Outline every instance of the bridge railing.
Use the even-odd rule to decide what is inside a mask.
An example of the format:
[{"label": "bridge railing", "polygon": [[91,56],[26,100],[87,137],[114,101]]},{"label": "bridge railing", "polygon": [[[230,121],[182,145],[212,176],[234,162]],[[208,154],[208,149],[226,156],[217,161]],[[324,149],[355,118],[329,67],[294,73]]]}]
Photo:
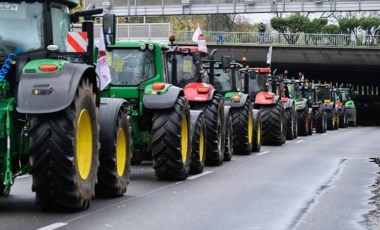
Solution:
[{"label": "bridge railing", "polygon": [[[271,33],[261,34],[258,32],[213,32],[205,31],[204,33],[207,44],[245,45],[269,45],[267,44],[285,46],[300,46],[331,47],[357,47],[380,48],[380,35],[365,35],[367,36],[360,35],[358,36],[346,34],[319,34],[297,33]],[[176,32],[176,41],[182,43],[188,43],[192,42],[192,38],[193,32],[181,31],[183,32]]]}]

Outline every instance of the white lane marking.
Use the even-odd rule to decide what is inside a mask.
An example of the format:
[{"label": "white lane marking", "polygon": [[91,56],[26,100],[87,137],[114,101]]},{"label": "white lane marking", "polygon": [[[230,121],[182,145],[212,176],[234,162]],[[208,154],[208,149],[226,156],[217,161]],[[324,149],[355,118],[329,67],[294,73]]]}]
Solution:
[{"label": "white lane marking", "polygon": [[303,142],[305,140],[300,140],[295,142],[298,143],[296,144]]},{"label": "white lane marking", "polygon": [[197,179],[198,178],[209,174],[213,172],[211,171],[205,171],[202,173],[197,175],[193,175],[193,176],[186,178],[190,180]]},{"label": "white lane marking", "polygon": [[259,156],[269,153],[271,151],[266,151],[262,152],[258,154],[255,154]]},{"label": "white lane marking", "polygon": [[27,178],[31,176],[32,175],[24,175],[16,177],[16,179],[18,179]]},{"label": "white lane marking", "polygon": [[55,223],[50,225],[37,229],[38,230],[53,230],[61,227],[67,225],[67,223]]},{"label": "white lane marking", "polygon": [[323,133],[325,134],[321,134],[323,135],[327,135],[327,133]]}]

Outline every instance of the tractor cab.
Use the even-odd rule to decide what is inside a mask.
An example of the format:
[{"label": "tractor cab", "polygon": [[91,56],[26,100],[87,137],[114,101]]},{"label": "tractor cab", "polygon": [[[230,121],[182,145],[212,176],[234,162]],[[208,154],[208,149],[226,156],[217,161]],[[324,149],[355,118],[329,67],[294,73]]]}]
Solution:
[{"label": "tractor cab", "polygon": [[[167,53],[167,59],[170,79],[173,84],[178,86],[182,88],[189,83],[196,82],[208,82],[207,75],[202,69],[202,58],[208,55],[208,54],[202,51],[198,50],[198,46],[177,46],[174,48],[172,47]],[[174,58],[176,63],[176,67],[173,71],[173,66]]]},{"label": "tractor cab", "polygon": [[249,68],[247,72],[248,72],[249,78],[248,76],[249,82],[249,93],[252,98],[256,98],[257,93],[265,91],[268,91],[268,79],[271,75],[271,69],[269,68],[265,68],[256,67],[252,68]]},{"label": "tractor cab", "polygon": [[155,42],[138,41],[132,42],[117,41],[115,45],[108,46],[107,51],[107,55],[109,58],[108,64],[111,72],[111,85],[116,86],[138,86],[154,78],[158,76],[164,81],[168,78],[166,68],[162,68],[166,63],[160,63],[156,64],[156,60],[160,60],[160,55],[163,55],[168,46]]},{"label": "tractor cab", "polygon": [[[228,92],[244,92],[244,82],[242,78],[242,75],[240,71],[243,67],[243,65],[239,63],[234,62],[230,62],[228,57],[222,57],[222,59],[227,58],[226,64],[225,66],[222,61],[210,62],[204,62],[203,67],[211,73],[210,69],[212,68],[214,85],[217,91],[223,95],[224,95]],[[213,65],[213,67],[210,66]]]}]

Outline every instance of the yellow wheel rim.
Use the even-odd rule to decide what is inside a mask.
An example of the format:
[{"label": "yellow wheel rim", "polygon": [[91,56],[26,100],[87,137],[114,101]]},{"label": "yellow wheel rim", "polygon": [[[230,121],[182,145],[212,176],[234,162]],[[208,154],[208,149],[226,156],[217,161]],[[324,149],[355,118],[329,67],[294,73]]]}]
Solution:
[{"label": "yellow wheel rim", "polygon": [[260,144],[261,144],[261,122],[258,122],[257,125],[257,143]]},{"label": "yellow wheel rim", "polygon": [[187,158],[188,150],[188,132],[187,119],[185,115],[182,115],[181,128],[181,150],[182,162],[185,163]]},{"label": "yellow wheel rim", "polygon": [[92,163],[93,143],[93,139],[92,134],[93,132],[91,123],[91,119],[88,110],[83,109],[79,116],[76,135],[77,139],[76,146],[76,151],[77,165],[79,172],[80,176],[83,180],[87,179],[90,173]]},{"label": "yellow wheel rim", "polygon": [[127,149],[126,136],[124,130],[121,128],[119,128],[117,135],[116,157],[117,172],[120,177],[124,174],[125,168],[125,163],[127,159]]},{"label": "yellow wheel rim", "polygon": [[250,144],[252,143],[253,135],[253,122],[252,113],[251,110],[248,114],[248,123],[247,121],[248,125],[248,143]]},{"label": "yellow wheel rim", "polygon": [[199,157],[200,161],[203,161],[204,157],[204,142],[205,144],[204,137],[204,132],[203,127],[200,131],[199,148]]}]

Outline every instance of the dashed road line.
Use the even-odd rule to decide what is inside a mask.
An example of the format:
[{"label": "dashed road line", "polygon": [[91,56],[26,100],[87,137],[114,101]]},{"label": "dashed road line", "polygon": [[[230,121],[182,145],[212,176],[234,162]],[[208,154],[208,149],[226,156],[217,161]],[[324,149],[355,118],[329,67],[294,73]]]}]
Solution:
[{"label": "dashed road line", "polygon": [[259,156],[269,153],[271,151],[266,151],[262,152],[258,154],[255,154]]},{"label": "dashed road line", "polygon": [[301,140],[294,142],[297,143],[297,144],[302,142],[306,140]]},{"label": "dashed road line", "polygon": [[38,230],[53,230],[64,226],[68,224],[66,223],[55,223],[50,225],[37,229]]},{"label": "dashed road line", "polygon": [[211,171],[205,171],[202,173],[197,175],[193,175],[193,176],[186,178],[190,180],[197,179],[198,178],[209,174],[213,172]]}]

